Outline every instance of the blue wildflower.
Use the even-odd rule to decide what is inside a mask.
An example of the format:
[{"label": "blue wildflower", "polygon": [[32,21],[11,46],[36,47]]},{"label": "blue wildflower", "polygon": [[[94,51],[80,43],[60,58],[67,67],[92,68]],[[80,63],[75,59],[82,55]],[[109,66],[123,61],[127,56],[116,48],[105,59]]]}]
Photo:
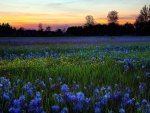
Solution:
[{"label": "blue wildflower", "polygon": [[21,81],[19,78],[17,81],[17,83],[18,85]]},{"label": "blue wildflower", "polygon": [[107,104],[107,100],[104,98],[103,98],[100,103],[101,106],[105,106]]},{"label": "blue wildflower", "polygon": [[126,91],[127,93],[131,93],[131,89],[128,87],[126,87]]},{"label": "blue wildflower", "polygon": [[143,94],[146,87],[146,84],[142,82],[140,82],[139,88],[140,94]]},{"label": "blue wildflower", "polygon": [[56,84],[52,84],[51,87],[51,89],[54,89],[56,86]]},{"label": "blue wildflower", "polygon": [[74,110],[77,112],[82,112],[83,104],[80,102],[78,102],[74,104]]},{"label": "blue wildflower", "polygon": [[39,83],[40,80],[38,79],[36,80],[35,81],[36,84]]},{"label": "blue wildflower", "polygon": [[20,102],[19,100],[15,99],[13,102],[14,107],[19,108],[20,108],[21,103]]},{"label": "blue wildflower", "polygon": [[95,108],[95,113],[101,113],[101,109],[98,107]]},{"label": "blue wildflower", "polygon": [[94,93],[94,95],[98,95],[99,93],[99,89],[97,88],[95,88]]},{"label": "blue wildflower", "polygon": [[75,89],[77,89],[81,88],[80,87],[79,83],[78,85],[77,83],[75,87],[77,88]]},{"label": "blue wildflower", "polygon": [[64,107],[61,111],[60,113],[68,113],[69,112],[67,107]]},{"label": "blue wildflower", "polygon": [[35,113],[40,113],[44,112],[42,107],[41,106],[37,106],[35,109]]},{"label": "blue wildflower", "polygon": [[84,93],[80,92],[77,92],[76,95],[78,100],[80,101],[84,101],[85,99]]},{"label": "blue wildflower", "polygon": [[130,98],[127,102],[127,105],[129,105],[133,104],[133,100],[131,99]]},{"label": "blue wildflower", "polygon": [[150,113],[150,105],[148,104],[146,105],[146,109],[145,113]]},{"label": "blue wildflower", "polygon": [[113,98],[116,100],[120,99],[121,95],[122,97],[122,92],[120,91],[115,91],[114,94]]},{"label": "blue wildflower", "polygon": [[72,95],[68,95],[68,96],[67,100],[70,101],[76,101],[77,99],[77,98],[74,94]]},{"label": "blue wildflower", "polygon": [[20,109],[19,108],[11,107],[9,110],[10,113],[20,113]]},{"label": "blue wildflower", "polygon": [[60,107],[58,105],[54,105],[53,107],[52,105],[52,112],[54,113],[59,112]]},{"label": "blue wildflower", "polygon": [[4,93],[3,96],[4,99],[8,101],[10,100],[9,94],[8,93]]},{"label": "blue wildflower", "polygon": [[109,110],[109,113],[113,113],[112,109],[110,112]]},{"label": "blue wildflower", "polygon": [[55,97],[56,98],[58,103],[63,103],[64,99],[63,100],[63,95],[61,94],[56,94]]},{"label": "blue wildflower", "polygon": [[111,94],[110,93],[106,93],[103,98],[106,100],[110,99],[111,98]]},{"label": "blue wildflower", "polygon": [[32,89],[28,89],[27,92],[28,96],[32,96],[33,94],[33,93]]},{"label": "blue wildflower", "polygon": [[10,83],[9,79],[7,79],[4,77],[0,77],[0,90],[7,91],[9,90],[11,86],[11,81]]},{"label": "blue wildflower", "polygon": [[122,107],[120,110],[119,108],[119,113],[125,113],[125,111]]},{"label": "blue wildflower", "polygon": [[21,101],[19,102],[24,102],[25,100],[25,96],[23,95],[21,95],[19,99]]},{"label": "blue wildflower", "polygon": [[135,105],[137,108],[140,107],[140,103],[138,102],[136,102]]},{"label": "blue wildflower", "polygon": [[68,92],[69,90],[69,88],[67,84],[63,84],[61,88],[61,91],[64,92]]},{"label": "blue wildflower", "polygon": [[108,86],[107,89],[109,91],[111,91],[112,87],[111,89],[111,86]]},{"label": "blue wildflower", "polygon": [[145,99],[143,99],[142,102],[143,105],[147,105],[148,103],[149,102]]},{"label": "blue wildflower", "polygon": [[95,61],[96,59],[93,55],[91,59],[91,60]]},{"label": "blue wildflower", "polygon": [[41,82],[42,87],[46,87],[46,85],[44,81]]},{"label": "blue wildflower", "polygon": [[50,76],[49,78],[49,82],[52,82],[52,78]]},{"label": "blue wildflower", "polygon": [[37,92],[35,98],[30,101],[29,108],[31,112],[39,110],[42,111],[42,108],[38,105],[40,104],[42,99],[41,100],[40,93],[41,92]]},{"label": "blue wildflower", "polygon": [[132,102],[130,101],[130,97],[129,93],[124,94],[124,97],[122,99],[122,105],[125,106],[129,103],[127,102]]},{"label": "blue wildflower", "polygon": [[144,76],[145,74],[145,78],[146,77],[150,78],[150,72],[145,72]]},{"label": "blue wildflower", "polygon": [[129,68],[129,66],[128,65],[124,65],[124,69],[126,72]]},{"label": "blue wildflower", "polygon": [[28,90],[28,89],[32,89],[32,84],[33,83],[29,82],[28,83],[24,85],[23,89]]},{"label": "blue wildflower", "polygon": [[99,101],[97,102],[95,102],[95,107],[100,107],[101,106],[101,102]]}]

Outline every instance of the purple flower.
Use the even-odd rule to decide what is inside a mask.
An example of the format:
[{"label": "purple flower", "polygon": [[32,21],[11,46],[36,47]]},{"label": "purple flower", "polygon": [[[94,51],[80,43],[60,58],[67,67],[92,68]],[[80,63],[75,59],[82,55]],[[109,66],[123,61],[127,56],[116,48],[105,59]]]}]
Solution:
[{"label": "purple flower", "polygon": [[13,101],[14,107],[19,108],[21,103],[20,102],[20,101],[16,99]]},{"label": "purple flower", "polygon": [[23,88],[26,90],[31,89],[32,89],[32,83],[31,82],[27,82],[29,83],[25,84]]},{"label": "purple flower", "polygon": [[10,100],[10,98],[8,94],[9,93],[4,93],[3,96],[4,99],[8,101]]},{"label": "purple flower", "polygon": [[10,113],[20,113],[20,109],[19,108],[11,107],[9,110]]},{"label": "purple flower", "polygon": [[138,109],[140,107],[140,103],[138,102],[136,102],[135,105]]},{"label": "purple flower", "polygon": [[83,104],[80,102],[78,102],[74,104],[74,110],[77,112],[82,112]]},{"label": "purple flower", "polygon": [[140,94],[143,94],[146,87],[146,84],[142,82],[140,82],[139,88]]},{"label": "purple flower", "polygon": [[95,108],[95,113],[101,113],[101,109],[98,107]]},{"label": "purple flower", "polygon": [[117,100],[121,97],[122,93],[121,91],[115,91],[114,94],[113,98],[116,100]]},{"label": "purple flower", "polygon": [[146,106],[146,110],[145,113],[150,113],[150,105],[147,104]]},{"label": "purple flower", "polygon": [[145,99],[143,99],[142,102],[143,106],[144,105],[148,104],[147,100]]},{"label": "purple flower", "polygon": [[145,74],[145,78],[146,77],[150,78],[150,72],[145,72],[144,76]]},{"label": "purple flower", "polygon": [[66,107],[64,107],[61,111],[60,113],[68,113],[68,108]]},{"label": "purple flower", "polygon": [[94,93],[94,95],[98,95],[99,93],[99,89],[97,88],[95,88]]},{"label": "purple flower", "polygon": [[110,93],[106,93],[103,98],[106,100],[110,99],[111,98],[111,94]]},{"label": "purple flower", "polygon": [[129,93],[124,94],[124,97],[122,99],[122,105],[125,106],[129,104],[131,102]]},{"label": "purple flower", "polygon": [[51,89],[54,89],[56,86],[56,84],[52,84],[51,87]]},{"label": "purple flower", "polygon": [[68,95],[68,96],[67,100],[70,101],[76,101],[77,99],[76,95],[72,94],[73,95]]},{"label": "purple flower", "polygon": [[17,83],[18,85],[21,81],[19,78],[17,81]]},{"label": "purple flower", "polygon": [[93,55],[91,59],[91,60],[95,61],[96,59]]},{"label": "purple flower", "polygon": [[43,87],[47,86],[46,85],[43,80],[41,83],[42,88]]},{"label": "purple flower", "polygon": [[129,66],[128,65],[124,65],[124,69],[126,72],[129,68]]},{"label": "purple flower", "polygon": [[61,94],[56,94],[55,97],[56,98],[58,103],[63,103],[64,99],[63,100],[63,95]]},{"label": "purple flower", "polygon": [[102,102],[95,102],[95,107],[100,107],[101,103]]},{"label": "purple flower", "polygon": [[52,78],[50,76],[49,78],[49,82],[52,82]]},{"label": "purple flower", "polygon": [[21,95],[19,99],[21,101],[19,102],[24,102],[25,100],[25,96],[23,95]]},{"label": "purple flower", "polygon": [[77,91],[76,96],[79,101],[84,101],[85,99],[84,93],[80,92],[78,92]]},{"label": "purple flower", "polygon": [[27,92],[28,96],[32,96],[33,94],[33,93],[32,89],[28,89]]},{"label": "purple flower", "polygon": [[129,105],[133,104],[133,100],[131,99],[130,98],[127,102],[127,105]]},{"label": "purple flower", "polygon": [[119,111],[119,113],[125,113],[125,111],[122,107]]},{"label": "purple flower", "polygon": [[69,88],[67,84],[63,84],[61,88],[61,91],[64,92],[68,92],[69,90]]},{"label": "purple flower", "polygon": [[127,93],[131,93],[131,89],[128,87],[126,87],[126,91]]},{"label": "purple flower", "polygon": [[52,112],[55,113],[59,111],[60,107],[58,105],[54,105],[53,107],[52,105]]}]

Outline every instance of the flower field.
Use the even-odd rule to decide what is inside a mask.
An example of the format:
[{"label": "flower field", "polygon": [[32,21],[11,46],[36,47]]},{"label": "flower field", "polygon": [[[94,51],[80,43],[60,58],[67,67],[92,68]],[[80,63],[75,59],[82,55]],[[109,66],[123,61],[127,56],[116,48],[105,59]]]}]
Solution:
[{"label": "flower field", "polygon": [[46,46],[30,46],[26,47],[21,46],[11,47],[4,47],[6,46],[0,48],[0,113],[150,113],[150,44],[126,44],[122,45],[79,45],[81,46],[73,45],[61,45],[57,46],[53,45]]}]

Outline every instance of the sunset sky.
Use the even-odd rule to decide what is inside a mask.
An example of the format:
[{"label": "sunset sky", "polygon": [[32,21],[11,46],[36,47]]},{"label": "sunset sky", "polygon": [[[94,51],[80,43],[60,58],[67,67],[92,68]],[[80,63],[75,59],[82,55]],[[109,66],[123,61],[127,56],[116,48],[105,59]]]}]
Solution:
[{"label": "sunset sky", "polygon": [[149,5],[149,0],[0,0],[0,23],[5,23],[7,22],[16,27],[35,28],[37,28],[38,24],[41,23],[45,25],[51,25],[53,29],[66,27],[72,25],[82,25],[86,22],[84,18],[88,15],[93,15],[95,22],[100,23],[107,23],[107,16],[109,11],[114,10],[118,11],[120,19],[119,22],[122,23],[128,22],[132,23],[136,20],[135,19],[139,13],[140,9],[145,5]]}]

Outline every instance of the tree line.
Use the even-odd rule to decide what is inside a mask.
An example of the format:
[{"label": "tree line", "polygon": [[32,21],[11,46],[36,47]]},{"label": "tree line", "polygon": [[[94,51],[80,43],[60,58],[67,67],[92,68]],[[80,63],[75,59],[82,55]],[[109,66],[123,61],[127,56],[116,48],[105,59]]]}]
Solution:
[{"label": "tree line", "polygon": [[150,36],[150,5],[149,7],[145,5],[140,11],[139,15],[136,19],[134,24],[128,23],[121,25],[119,23],[119,14],[118,12],[114,10],[109,12],[107,17],[108,19],[108,24],[96,24],[93,16],[89,15],[85,17],[86,21],[86,23],[82,26],[73,26],[66,29],[68,30],[64,30],[58,29],[56,31],[52,31],[50,26],[48,26],[44,29],[42,24],[39,24],[38,29],[39,30],[30,30],[22,28],[16,29],[16,28],[11,26],[7,23],[4,23],[0,24],[0,36],[3,37],[13,36],[16,37],[38,37],[45,36],[43,37],[58,36],[103,36],[108,35],[112,36],[131,35],[145,35]]}]

